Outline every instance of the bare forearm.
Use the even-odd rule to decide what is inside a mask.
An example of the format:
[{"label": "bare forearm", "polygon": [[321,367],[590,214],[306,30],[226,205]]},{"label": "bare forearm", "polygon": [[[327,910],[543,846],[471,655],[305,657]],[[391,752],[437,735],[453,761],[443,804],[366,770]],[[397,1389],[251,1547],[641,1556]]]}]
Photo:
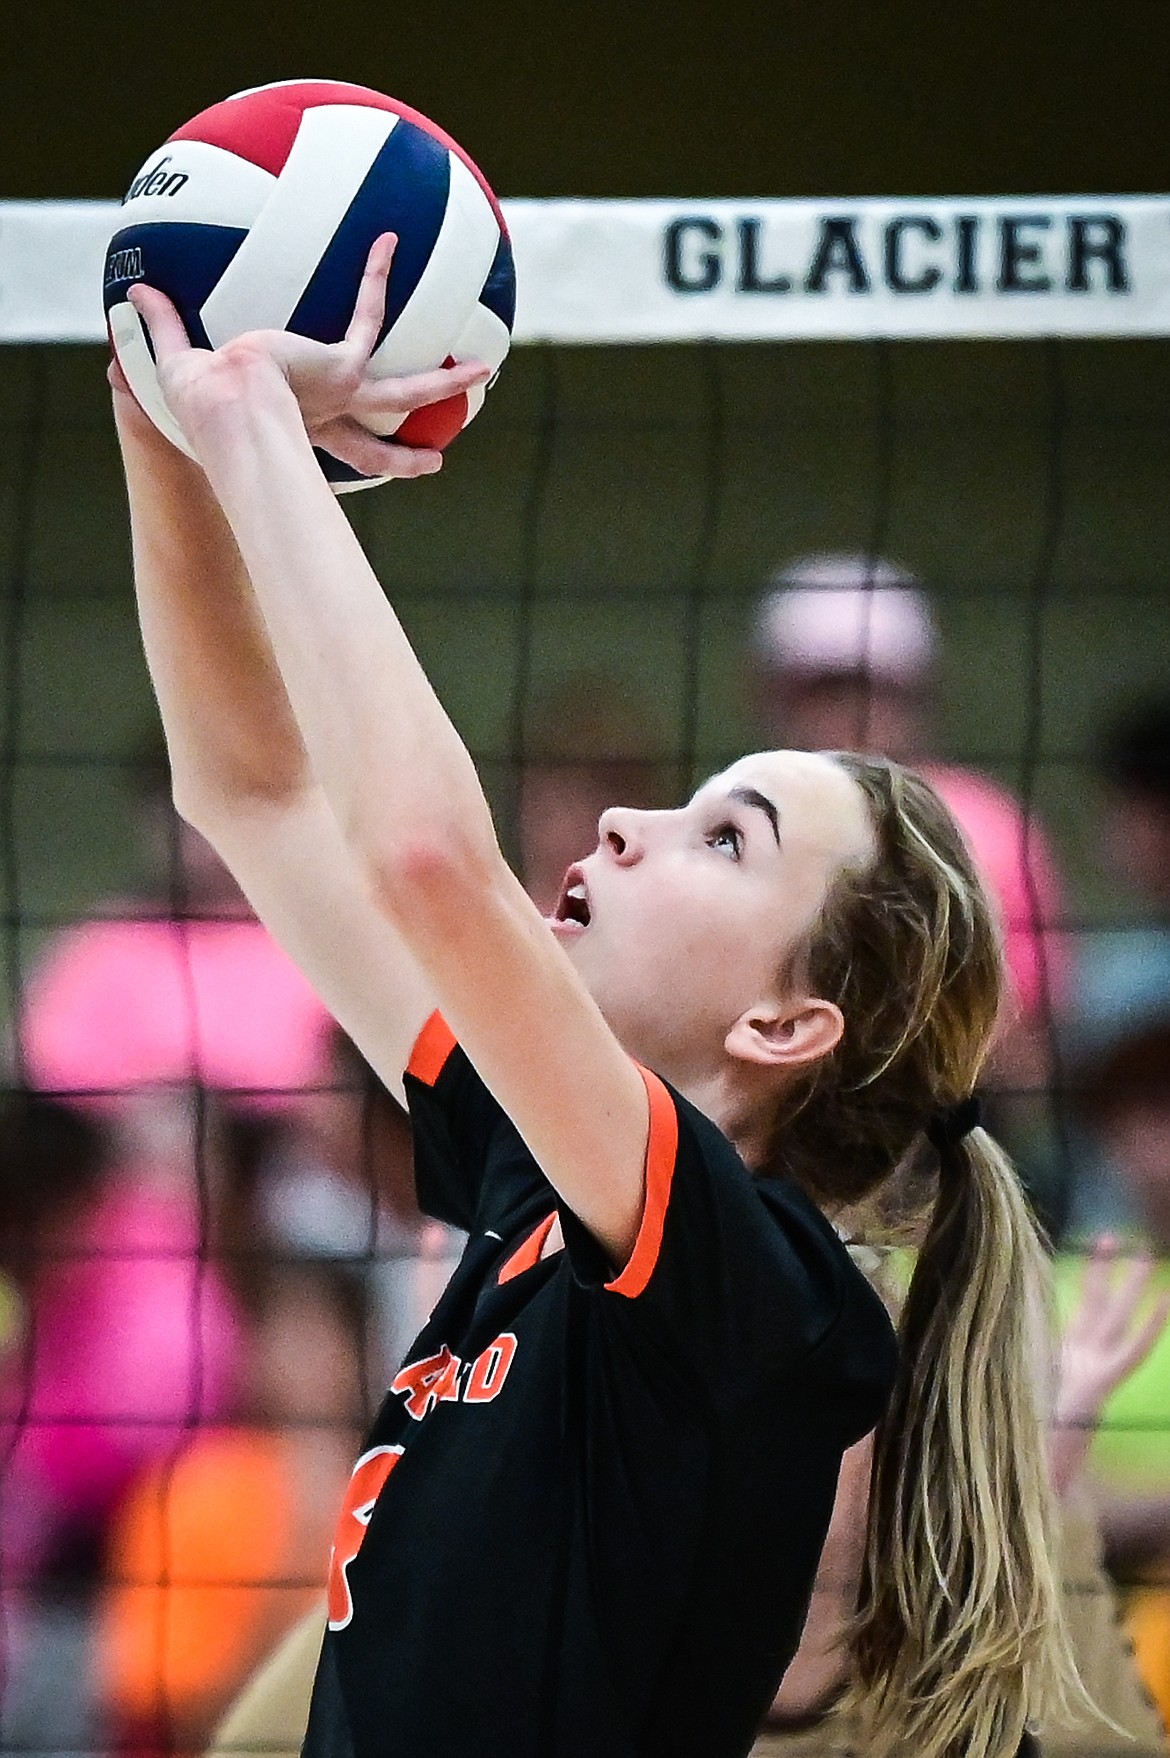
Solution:
[{"label": "bare forearm", "polygon": [[202,817],[242,797],[277,797],[297,791],[308,779],[307,758],[236,541],[202,471],[150,428],[122,393],[115,395],[115,410],[125,466],[132,529],[135,581],[144,646],[163,720],[180,803]]},{"label": "bare forearm", "polygon": [[470,755],[445,714],[310,451],[291,391],[272,374],[260,369],[241,394],[225,397],[223,406],[195,437],[195,445],[240,547],[311,764],[349,843],[366,863],[374,866],[404,840],[490,858],[497,851],[490,815]]},{"label": "bare forearm", "polygon": [[1096,1421],[1056,1413],[1051,1423],[1048,1439],[1048,1451],[1050,1478],[1057,1497],[1063,1499],[1079,1480],[1083,1472],[1096,1430]]}]

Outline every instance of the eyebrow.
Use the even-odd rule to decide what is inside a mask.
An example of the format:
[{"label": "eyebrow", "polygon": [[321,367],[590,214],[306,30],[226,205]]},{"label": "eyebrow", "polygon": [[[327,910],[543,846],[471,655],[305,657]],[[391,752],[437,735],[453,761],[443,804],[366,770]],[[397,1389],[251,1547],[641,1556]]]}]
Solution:
[{"label": "eyebrow", "polygon": [[748,786],[737,786],[729,790],[729,797],[744,805],[760,810],[768,818],[777,847],[781,846],[778,809],[772,800],[755,788]]}]

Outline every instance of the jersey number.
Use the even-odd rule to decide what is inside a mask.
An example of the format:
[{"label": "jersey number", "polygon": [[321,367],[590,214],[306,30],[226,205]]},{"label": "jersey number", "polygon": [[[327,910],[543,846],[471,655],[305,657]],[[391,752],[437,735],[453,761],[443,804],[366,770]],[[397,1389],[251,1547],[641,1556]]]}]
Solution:
[{"label": "jersey number", "polygon": [[[493,1401],[502,1389],[516,1351],[517,1339],[513,1333],[502,1333],[470,1365],[470,1372],[464,1373],[464,1364],[445,1344],[438,1354],[404,1367],[392,1383],[392,1391],[406,1395],[406,1407],[413,1419],[421,1421],[439,1401],[481,1403]],[[328,1582],[328,1620],[331,1631],[345,1629],[353,1617],[353,1604],[347,1570],[360,1551],[378,1497],[404,1450],[399,1444],[372,1448],[359,1458],[350,1479],[331,1555]]]},{"label": "jersey number", "polygon": [[404,1448],[396,1445],[375,1447],[359,1458],[352,1474],[341,1513],[330,1561],[328,1585],[328,1622],[331,1630],[342,1630],[349,1624],[353,1615],[353,1604],[347,1572],[361,1548],[376,1501],[386,1481],[402,1454]]}]

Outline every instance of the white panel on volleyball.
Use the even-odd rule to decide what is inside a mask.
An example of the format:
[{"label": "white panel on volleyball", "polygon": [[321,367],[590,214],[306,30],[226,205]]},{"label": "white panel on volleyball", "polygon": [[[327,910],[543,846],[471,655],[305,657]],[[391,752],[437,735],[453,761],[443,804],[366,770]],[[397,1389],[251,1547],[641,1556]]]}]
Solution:
[{"label": "white panel on volleyball", "polygon": [[375,377],[390,377],[441,366],[451,347],[451,338],[460,336],[475,308],[500,242],[499,223],[480,185],[458,156],[449,152],[450,180],[448,198],[440,231],[414,291],[370,362]]},{"label": "white panel on volleyball", "polygon": [[306,109],[291,151],[267,201],[242,245],[201,309],[201,317],[213,348],[250,329],[285,328],[339,225],[399,118],[392,113],[353,105],[327,106]]},{"label": "white panel on volleyball", "polygon": [[[452,353],[457,361],[480,360],[491,367],[494,378],[508,353],[512,338],[507,327],[494,312],[481,304],[477,303],[468,322],[454,346]],[[481,384],[466,392],[468,409],[465,427],[482,408],[489,385]]]},{"label": "white panel on volleyball", "polygon": [[117,213],[115,231],[131,225],[159,222],[180,222],[248,228],[264,206],[277,181],[270,172],[225,149],[197,141],[182,140],[167,144],[148,159],[130,186],[130,192]]}]

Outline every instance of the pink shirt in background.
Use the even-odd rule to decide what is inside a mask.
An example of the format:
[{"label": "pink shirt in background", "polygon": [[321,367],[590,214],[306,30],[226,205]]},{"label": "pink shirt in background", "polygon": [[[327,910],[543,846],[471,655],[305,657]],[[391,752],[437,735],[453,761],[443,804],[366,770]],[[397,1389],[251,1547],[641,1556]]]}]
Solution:
[{"label": "pink shirt in background", "polygon": [[252,919],[179,922],[141,918],[94,920],[59,934],[28,983],[21,1031],[26,1070],[30,1082],[46,1092],[115,1094],[146,1086],[198,1081],[209,1087],[254,1096],[258,1107],[279,1106],[284,1096],[323,1080],[330,1018],[311,988],[261,924]]},{"label": "pink shirt in background", "polygon": [[0,1363],[0,1456],[4,1461],[0,1513],[0,1532],[6,1585],[35,1579],[66,1535],[101,1529],[137,1472],[148,1463],[169,1457],[194,1425],[220,1420],[230,1411],[240,1341],[234,1307],[215,1268],[200,1260],[198,1216],[194,1196],[145,1177],[114,1173],[94,1203],[53,1236],[54,1253],[41,1266],[23,1339],[12,1338]]},{"label": "pink shirt in background", "polygon": [[[25,1349],[16,1341],[0,1359],[0,1457],[8,1458],[0,1495],[0,1544],[6,1579],[35,1577],[69,1533],[100,1530],[140,1469],[170,1455],[193,1428],[229,1415],[241,1346],[233,1304],[219,1270],[202,1254],[195,1170],[183,1151],[157,1152],[158,1138],[133,1127],[121,1147],[125,1157],[96,1198],[68,1220],[38,1270]],[[30,977],[21,1024],[24,1074],[34,1086],[113,1114],[124,1096],[181,1089],[196,1081],[264,1109],[278,1109],[326,1076],[330,1016],[292,963],[254,918],[184,922],[141,917],[96,919],[59,933]]]},{"label": "pink shirt in background", "polygon": [[1029,826],[1020,805],[1006,789],[975,771],[926,763],[917,767],[946,803],[962,829],[975,862],[1000,907],[1007,963],[1020,1016],[1029,1023],[1042,1013],[1045,1002],[1059,1004],[1065,988],[1065,962],[1059,939],[1063,902],[1056,866],[1045,834],[1034,818]]}]

